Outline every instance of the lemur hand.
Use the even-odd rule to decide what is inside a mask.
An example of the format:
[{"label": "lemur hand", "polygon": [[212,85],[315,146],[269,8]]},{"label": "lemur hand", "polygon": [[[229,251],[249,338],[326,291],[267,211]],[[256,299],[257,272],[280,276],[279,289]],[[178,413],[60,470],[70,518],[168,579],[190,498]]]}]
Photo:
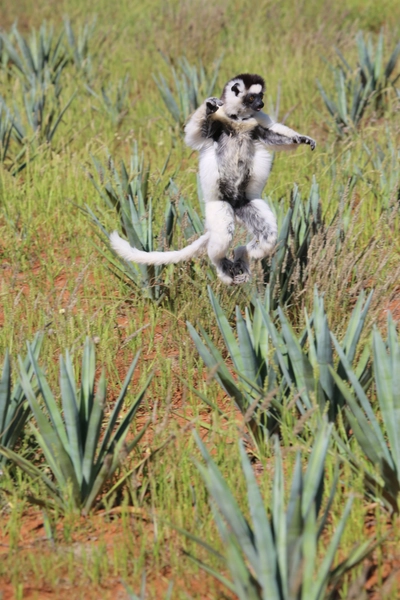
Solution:
[{"label": "lemur hand", "polygon": [[223,104],[223,102],[219,99],[215,97],[211,97],[207,99],[206,100],[206,114],[209,115],[215,113]]},{"label": "lemur hand", "polygon": [[316,144],[315,140],[307,136],[302,135],[298,135],[293,138],[293,143],[298,144],[305,144],[310,145],[312,151],[316,148]]}]

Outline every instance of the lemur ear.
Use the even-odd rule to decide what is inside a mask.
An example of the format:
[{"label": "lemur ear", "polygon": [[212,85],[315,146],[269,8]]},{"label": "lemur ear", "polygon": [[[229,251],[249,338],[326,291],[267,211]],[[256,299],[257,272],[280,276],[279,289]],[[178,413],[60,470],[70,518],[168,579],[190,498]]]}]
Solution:
[{"label": "lemur ear", "polygon": [[237,97],[240,91],[239,88],[239,86],[237,83],[232,86],[231,91],[233,91],[234,92]]}]

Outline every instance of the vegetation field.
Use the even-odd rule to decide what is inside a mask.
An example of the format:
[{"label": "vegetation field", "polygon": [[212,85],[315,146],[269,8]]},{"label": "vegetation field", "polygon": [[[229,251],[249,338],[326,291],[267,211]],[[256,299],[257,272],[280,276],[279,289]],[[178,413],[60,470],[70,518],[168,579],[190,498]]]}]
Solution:
[{"label": "vegetation field", "polygon": [[[400,316],[400,3],[396,0],[328,0],[279,1],[211,0],[94,2],[2,0],[0,14],[0,599],[106,599],[375,600],[400,598],[400,341],[396,322]],[[229,288],[218,281],[206,255],[188,263],[152,269],[123,262],[109,248],[108,236],[114,229],[144,250],[181,248],[202,232],[202,203],[197,181],[198,156],[183,144],[185,119],[208,95],[220,95],[225,81],[242,72],[258,73],[266,79],[265,109],[272,117],[317,140],[317,148],[277,154],[264,194],[278,219],[279,239],[274,255],[254,266],[252,281]],[[246,239],[238,228],[235,245]]]}]

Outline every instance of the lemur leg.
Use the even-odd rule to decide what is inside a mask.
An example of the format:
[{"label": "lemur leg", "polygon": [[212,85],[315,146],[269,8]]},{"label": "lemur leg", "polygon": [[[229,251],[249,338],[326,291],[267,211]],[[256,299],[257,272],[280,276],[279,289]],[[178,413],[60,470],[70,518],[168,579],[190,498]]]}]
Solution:
[{"label": "lemur leg", "polygon": [[211,261],[215,265],[218,277],[226,284],[233,284],[233,276],[232,272],[233,262],[226,258],[226,255],[233,237],[235,225],[235,216],[233,208],[226,202],[218,200],[206,202],[205,207],[206,221],[205,226],[210,235],[207,247],[207,251]]},{"label": "lemur leg", "polygon": [[236,249],[234,254],[233,277],[233,284],[240,284],[250,280],[250,269],[249,262],[250,258],[258,259],[262,259],[272,251],[275,246],[277,238],[277,223],[274,215],[266,202],[260,199],[255,199],[235,211],[236,218],[255,236],[246,246],[241,246]]}]

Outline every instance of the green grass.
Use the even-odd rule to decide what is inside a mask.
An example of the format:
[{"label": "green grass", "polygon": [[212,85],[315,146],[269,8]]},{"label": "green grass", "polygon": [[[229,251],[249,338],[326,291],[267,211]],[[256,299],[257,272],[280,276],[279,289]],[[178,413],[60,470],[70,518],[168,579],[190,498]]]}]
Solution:
[{"label": "green grass", "polygon": [[[151,414],[154,419],[133,461],[167,441],[165,449],[153,457],[139,482],[130,479],[118,503],[127,509],[81,518],[73,512],[64,516],[29,506],[28,495],[46,497],[41,483],[28,481],[17,471],[4,474],[0,483],[1,537],[0,586],[9,585],[15,598],[39,598],[40,590],[49,590],[61,600],[76,589],[76,598],[110,598],[127,583],[139,594],[142,571],[146,569],[148,598],[164,597],[170,581],[174,580],[173,599],[222,598],[222,588],[183,555],[182,548],[202,559],[211,560],[197,546],[177,533],[173,526],[187,529],[223,553],[223,548],[213,521],[204,485],[192,459],[200,456],[190,430],[196,426],[214,460],[236,494],[241,509],[246,512],[246,488],[240,471],[237,438],[242,432],[239,415],[217,385],[211,381],[186,329],[186,321],[203,326],[223,353],[224,347],[206,294],[209,283],[232,323],[236,304],[243,310],[250,305],[252,287],[229,289],[206,277],[207,259],[166,269],[170,298],[158,307],[112,274],[98,248],[108,253],[84,209],[89,206],[109,231],[119,226],[118,216],[103,204],[87,174],[94,173],[92,155],[103,163],[109,151],[115,162],[128,161],[135,141],[150,167],[150,189],[155,213],[154,228],[157,233],[164,213],[165,197],[161,190],[172,176],[181,193],[198,207],[196,185],[197,156],[184,146],[182,130],[171,121],[151,74],[162,74],[172,83],[162,52],[174,63],[183,55],[193,64],[200,59],[207,69],[223,54],[216,91],[236,73],[247,71],[263,74],[267,81],[267,106],[274,105],[280,88],[280,120],[288,113],[287,124],[317,139],[317,150],[277,155],[265,192],[272,202],[288,205],[294,182],[306,199],[314,176],[320,187],[323,211],[330,221],[343,198],[344,215],[349,221],[351,234],[340,251],[328,243],[324,254],[318,247],[311,257],[311,277],[305,289],[295,300],[296,328],[302,329],[303,306],[310,312],[315,282],[324,294],[330,328],[340,340],[359,289],[376,289],[369,321],[385,328],[385,311],[395,295],[400,247],[398,207],[396,193],[382,186],[380,170],[369,160],[364,145],[375,155],[377,143],[387,154],[382,167],[387,178],[393,169],[388,142],[399,149],[398,101],[393,95],[378,119],[370,106],[357,131],[345,140],[338,140],[316,85],[317,77],[327,92],[333,93],[333,79],[324,58],[334,64],[337,46],[353,65],[357,59],[355,37],[360,28],[375,40],[383,28],[386,59],[399,39],[400,5],[396,0],[336,2],[312,0],[302,3],[264,1],[251,5],[243,0],[172,2],[79,2],[72,0],[57,3],[4,0],[0,9],[1,25],[7,33],[15,20],[24,36],[47,20],[59,31],[66,13],[76,30],[87,21],[97,18],[89,49],[93,62],[89,85],[99,96],[104,86],[114,98],[120,81],[128,74],[126,112],[119,124],[100,99],[87,91],[85,76],[70,64],[62,74],[61,106],[76,92],[50,147],[42,144],[33,160],[16,177],[0,167],[0,364],[8,347],[16,374],[17,354],[26,355],[26,343],[39,330],[45,333],[39,364],[46,366],[46,377],[58,390],[58,356],[69,348],[78,367],[86,335],[95,339],[97,361],[105,366],[111,407],[134,355],[142,349],[131,394],[143,384],[152,370],[155,374],[138,417],[141,426]],[[381,598],[396,598],[396,582],[385,592],[386,567],[398,561],[399,532],[387,526],[387,513],[365,495],[362,476],[344,462],[327,532],[332,533],[350,494],[356,495],[340,549],[340,556],[346,556],[355,544],[390,531],[388,537],[371,558],[378,578],[372,589]],[[294,416],[286,414],[281,439],[285,475],[292,476],[297,445],[306,451],[312,443],[318,416],[311,414],[300,436],[293,434]],[[268,508],[273,464],[273,445],[255,459],[258,482]],[[20,81],[0,70],[1,95],[12,107],[14,99],[22,112]],[[184,385],[184,380],[221,408],[228,418],[220,417]],[[346,579],[338,597],[345,600],[354,580],[367,572],[367,562]],[[336,449],[332,448],[327,460],[327,490],[333,479]],[[39,454],[30,436],[22,442],[21,451]],[[350,268],[351,262],[374,238],[374,246]],[[155,186],[168,155],[170,160],[160,186]],[[365,460],[355,444],[351,447],[361,462]],[[175,244],[185,243],[178,230]],[[29,531],[31,522],[45,526]],[[211,557],[213,568],[222,567]]]}]

